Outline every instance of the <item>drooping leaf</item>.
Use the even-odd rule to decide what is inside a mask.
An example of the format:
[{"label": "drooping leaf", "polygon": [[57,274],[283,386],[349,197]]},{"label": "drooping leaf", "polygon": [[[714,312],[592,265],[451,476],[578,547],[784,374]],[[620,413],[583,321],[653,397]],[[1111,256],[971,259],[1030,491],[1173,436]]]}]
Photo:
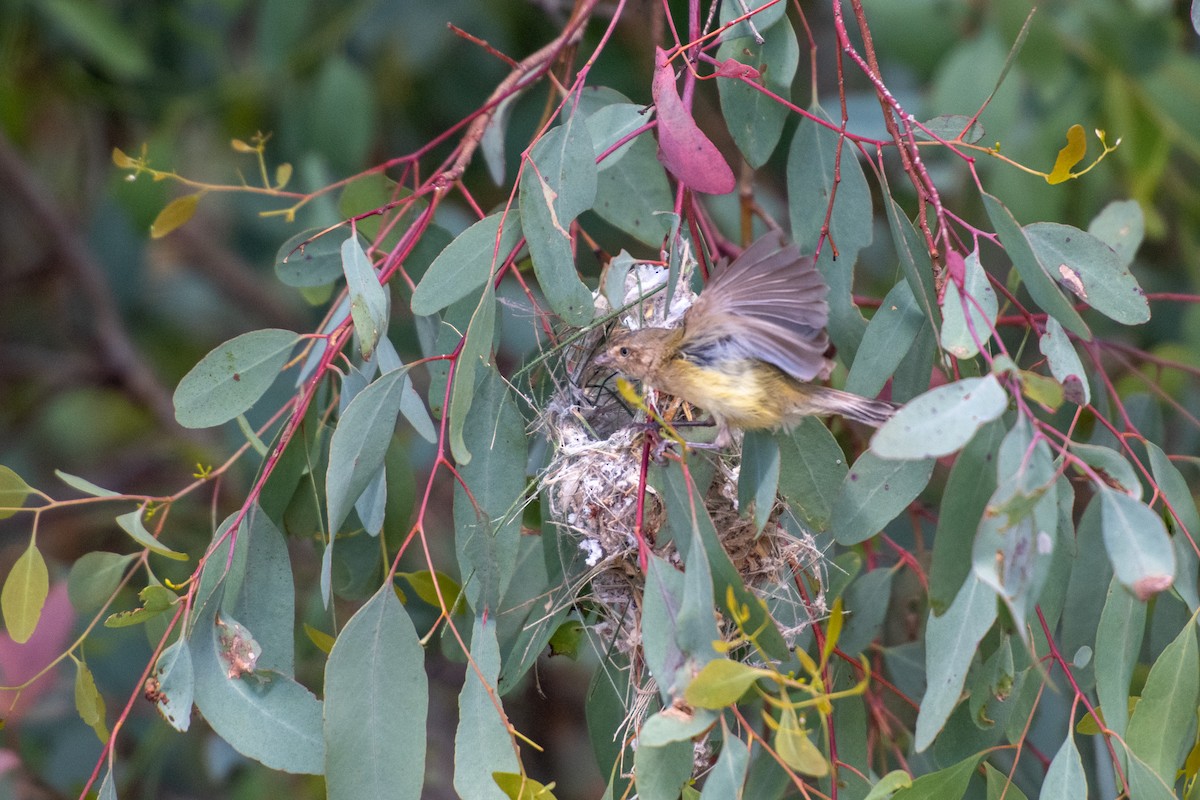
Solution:
[{"label": "drooping leaf", "polygon": [[735,188],[736,180],[731,169],[716,146],[700,129],[678,93],[674,69],[662,49],[656,48],[655,70],[652,85],[652,94],[656,109],[660,161],[678,180],[693,191],[709,194],[727,194]]},{"label": "drooping leaf", "polygon": [[1200,532],[1200,517],[1191,489],[1181,473],[1159,447],[1148,440],[1144,444],[1148,452],[1152,475],[1170,508],[1168,523],[1173,531],[1172,542],[1176,553],[1177,577],[1174,587],[1193,614],[1200,606],[1197,575],[1200,568],[1196,554],[1191,547],[1191,543]]},{"label": "drooping leaf", "polygon": [[1047,318],[1046,331],[1039,339],[1039,348],[1046,358],[1053,376],[1063,387],[1065,399],[1078,405],[1085,405],[1091,402],[1090,387],[1088,377],[1080,359],[1061,324],[1053,318]]},{"label": "drooping leaf", "polygon": [[894,770],[881,778],[864,798],[864,800],[887,800],[900,790],[912,786],[912,777],[906,772],[902,770]]},{"label": "drooping leaf", "polygon": [[1128,720],[1128,707],[1130,683],[1141,647],[1146,621],[1146,604],[1139,601],[1114,578],[1109,586],[1096,635],[1095,663],[1096,691],[1106,726],[1119,737],[1124,737]]},{"label": "drooping leaf", "polygon": [[177,421],[186,428],[204,428],[222,424],[249,410],[262,396],[275,380],[299,338],[295,332],[278,329],[264,329],[243,334],[215,348],[184,376],[175,391],[173,399]]},{"label": "drooping leaf", "polygon": [[780,459],[779,490],[789,501],[791,508],[805,524],[818,532],[829,528],[832,509],[847,471],[845,455],[827,427],[815,418],[806,417],[786,436],[779,437]]},{"label": "drooping leaf", "polygon": [[634,769],[638,798],[642,800],[678,800],[683,785],[691,776],[693,747],[691,741],[676,741],[661,747],[637,747],[634,758]]},{"label": "drooping leaf", "polygon": [[69,474],[60,470],[55,470],[55,474],[66,484],[90,496],[97,497],[115,497],[120,496],[120,493],[100,487],[95,484],[80,477]]},{"label": "drooping leaf", "polygon": [[451,451],[456,461],[463,466],[471,461],[472,455],[464,440],[464,429],[473,402],[477,369],[487,369],[490,364],[492,345],[495,334],[496,294],[490,284],[485,289],[471,318],[457,359],[454,364],[453,383],[449,406],[447,410]]},{"label": "drooping leaf", "polygon": [[927,685],[917,718],[914,745],[918,752],[924,751],[942,729],[958,702],[968,670],[980,641],[991,627],[997,616],[996,597],[992,590],[972,574],[966,580],[949,609],[940,617],[931,616],[926,625]]},{"label": "drooping leaf", "polygon": [[1087,148],[1085,131],[1081,125],[1075,124],[1068,129],[1066,135],[1067,143],[1059,151],[1051,172],[1045,176],[1047,183],[1053,185],[1072,179],[1071,169],[1084,159]]},{"label": "drooping leaf", "polygon": [[1142,324],[1150,319],[1149,304],[1142,289],[1120,257],[1109,246],[1092,235],[1074,227],[1057,223],[1041,222],[1025,226],[1024,231],[1038,259],[1047,273],[1069,289],[1076,296],[1113,320],[1129,325]]},{"label": "drooping leaf", "polygon": [[381,467],[394,431],[408,379],[406,367],[384,374],[354,397],[335,429],[330,445],[329,465],[326,475],[326,492],[330,531],[336,534],[356,501]]},{"label": "drooping leaf", "polygon": [[723,731],[723,745],[716,763],[706,779],[699,800],[727,800],[731,798],[742,798],[750,757],[749,747],[740,738],[726,728]]},{"label": "drooping leaf", "polygon": [[195,680],[190,650],[187,641],[181,637],[162,651],[155,666],[153,676],[159,683],[154,701],[157,709],[165,721],[179,732],[185,732],[190,728],[191,711],[194,700]]},{"label": "drooping leaf", "polygon": [[1155,594],[1169,588],[1174,580],[1176,566],[1173,549],[1162,518],[1143,503],[1124,493],[1100,486],[1099,491],[1102,502],[1102,523],[1105,545],[1117,579],[1141,600],[1145,601]]},{"label": "drooping leaf", "polygon": [[591,138],[580,115],[573,115],[562,125],[552,129],[542,136],[532,148],[521,175],[519,199],[522,225],[539,285],[551,309],[570,325],[581,326],[592,320],[595,310],[590,290],[580,280],[576,267],[570,227],[575,217],[592,207],[596,197],[598,176]]},{"label": "drooping leaf", "polygon": [[995,466],[999,447],[1007,430],[999,421],[984,426],[957,456],[944,490],[933,547],[933,560],[930,570],[930,602],[935,614],[941,615],[948,608],[971,569],[971,553],[974,536],[989,500],[996,488],[997,482]]},{"label": "drooping leaf", "polygon": [[363,359],[370,359],[379,340],[386,337],[390,310],[389,297],[386,288],[380,284],[378,276],[356,236],[351,236],[341,244],[342,269],[346,277],[351,306],[351,314]]},{"label": "drooping leaf", "polygon": [[775,739],[775,748],[781,759],[789,766],[801,774],[819,778],[829,774],[829,762],[821,751],[812,741],[807,730],[802,727],[795,708],[789,705],[781,709],[781,717]]},{"label": "drooping leaf", "polygon": [[37,626],[49,591],[49,575],[45,560],[32,539],[25,551],[18,557],[5,579],[0,595],[0,608],[3,612],[6,630],[14,642],[22,644],[29,640]]},{"label": "drooping leaf", "polygon": [[1165,648],[1151,667],[1139,701],[1131,714],[1125,740],[1133,754],[1141,760],[1169,786],[1173,785],[1194,738],[1197,701],[1200,696],[1200,654],[1197,649],[1195,626],[1189,620],[1171,643]]},{"label": "drooping leaf", "polygon": [[1044,778],[1040,796],[1049,800],[1053,798],[1088,797],[1088,788],[1083,765],[1071,731],[1068,730],[1061,746],[1052,760]]},{"label": "drooping leaf", "polygon": [[470,295],[487,281],[500,266],[520,240],[522,233],[519,216],[515,208],[489,215],[473,224],[451,242],[433,261],[414,291],[411,304],[413,313],[420,316],[431,315]]},{"label": "drooping leaf", "polygon": [[84,661],[75,660],[76,674],[74,685],[74,695],[76,710],[83,722],[92,728],[100,742],[105,743],[109,740],[109,732],[105,721],[106,713],[104,700],[97,687],[92,672]]},{"label": "drooping leaf", "polygon": [[925,319],[913,296],[911,286],[906,282],[899,282],[890,290],[868,325],[858,352],[846,380],[846,390],[866,397],[876,396],[896,371],[924,325]]},{"label": "drooping leaf", "polygon": [[831,532],[840,544],[849,545],[858,543],[874,535],[906,508],[927,485],[935,463],[935,459],[909,460],[888,460],[881,458],[872,451],[866,451],[852,466],[842,484],[842,489],[833,506]]},{"label": "drooping leaf", "polygon": [[524,496],[526,456],[525,423],[502,377],[493,369],[486,369],[475,384],[476,402],[473,412],[464,424],[463,439],[477,455],[458,469],[466,489],[456,485],[454,501],[455,545],[465,598],[478,617],[488,610],[495,613],[516,571],[521,526],[520,499]]},{"label": "drooping leaf", "polygon": [[781,465],[780,448],[775,438],[760,431],[747,431],[743,443],[741,467],[738,480],[739,508],[745,510],[753,509],[757,531],[762,531],[773,509],[778,487]]},{"label": "drooping leaf", "polygon": [[353,616],[340,633],[326,664],[324,714],[324,773],[329,800],[345,800],[375,797],[420,799],[424,782],[428,691],[423,652],[416,630],[389,583]]},{"label": "drooping leaf", "polygon": [[[786,5],[772,0],[746,0],[746,2],[722,3],[720,11],[720,21],[722,25],[729,25],[723,37],[732,39],[737,38],[753,37],[756,32],[760,34],[776,24],[786,13]],[[740,22],[733,23],[733,19],[740,19]]]}]

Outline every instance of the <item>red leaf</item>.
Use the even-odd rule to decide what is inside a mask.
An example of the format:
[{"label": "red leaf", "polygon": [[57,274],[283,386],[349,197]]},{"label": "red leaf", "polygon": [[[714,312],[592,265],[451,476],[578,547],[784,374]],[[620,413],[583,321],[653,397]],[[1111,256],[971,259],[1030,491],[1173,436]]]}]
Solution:
[{"label": "red leaf", "polygon": [[673,70],[663,49],[656,49],[656,69],[652,84],[652,94],[656,106],[659,148],[658,157],[661,163],[682,183],[694,191],[712,194],[727,194],[737,186],[735,176],[717,148],[701,131],[678,94]]}]

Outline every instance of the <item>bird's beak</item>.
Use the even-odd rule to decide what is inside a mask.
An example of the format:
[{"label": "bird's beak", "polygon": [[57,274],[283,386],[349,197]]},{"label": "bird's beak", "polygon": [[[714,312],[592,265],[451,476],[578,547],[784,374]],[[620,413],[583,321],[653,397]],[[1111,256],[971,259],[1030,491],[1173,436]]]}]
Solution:
[{"label": "bird's beak", "polygon": [[594,358],[594,363],[600,366],[609,367],[613,366],[612,358],[607,351],[601,353]]}]

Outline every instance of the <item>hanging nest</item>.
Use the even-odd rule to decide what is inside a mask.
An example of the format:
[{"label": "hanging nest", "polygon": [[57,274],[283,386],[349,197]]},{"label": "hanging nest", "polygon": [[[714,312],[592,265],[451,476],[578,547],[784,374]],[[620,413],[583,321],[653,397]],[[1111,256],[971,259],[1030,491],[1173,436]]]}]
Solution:
[{"label": "hanging nest", "polygon": [[[638,529],[656,555],[682,568],[673,544],[655,545],[666,520],[665,504],[652,487],[639,488],[643,467],[644,417],[630,409],[613,387],[612,376],[591,363],[606,336],[599,326],[578,339],[564,354],[562,376],[538,423],[553,446],[554,453],[540,484],[558,529],[578,550],[585,567],[578,578],[579,600],[598,613],[591,630],[605,650],[612,649],[627,656],[640,675],[642,637],[640,615],[644,579],[638,564]],[[722,544],[747,587],[768,601],[795,606],[779,626],[789,643],[816,618],[824,616],[822,557],[811,536],[796,523],[789,532],[780,522],[790,511],[778,497],[760,534],[752,516],[739,514],[737,486],[740,456],[730,455],[716,458],[717,470],[704,501]],[[667,279],[667,270],[649,263],[630,266],[623,282],[611,275],[601,284],[623,286],[624,293],[614,299],[625,307],[644,297],[614,323],[628,329],[675,326],[697,296],[690,286],[696,262],[685,253],[681,273],[668,310],[662,288]],[[646,711],[645,683],[630,701],[630,724],[635,726]],[[815,587],[803,604],[796,595],[795,580],[798,573],[806,573],[808,587]],[[611,304],[603,292],[595,293],[597,319],[610,314]],[[677,401],[662,414],[669,421],[692,410]],[[647,388],[646,400],[653,404],[658,398]],[[724,632],[732,640],[738,633],[730,628]]]}]

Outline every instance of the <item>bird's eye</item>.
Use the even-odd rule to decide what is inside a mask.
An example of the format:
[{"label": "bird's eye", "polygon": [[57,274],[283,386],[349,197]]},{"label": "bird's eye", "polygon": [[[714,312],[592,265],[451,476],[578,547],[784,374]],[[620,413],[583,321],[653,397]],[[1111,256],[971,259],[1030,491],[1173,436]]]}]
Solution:
[{"label": "bird's eye", "polygon": [[620,347],[618,352],[621,357],[628,357],[630,353],[629,348],[625,346]]}]

